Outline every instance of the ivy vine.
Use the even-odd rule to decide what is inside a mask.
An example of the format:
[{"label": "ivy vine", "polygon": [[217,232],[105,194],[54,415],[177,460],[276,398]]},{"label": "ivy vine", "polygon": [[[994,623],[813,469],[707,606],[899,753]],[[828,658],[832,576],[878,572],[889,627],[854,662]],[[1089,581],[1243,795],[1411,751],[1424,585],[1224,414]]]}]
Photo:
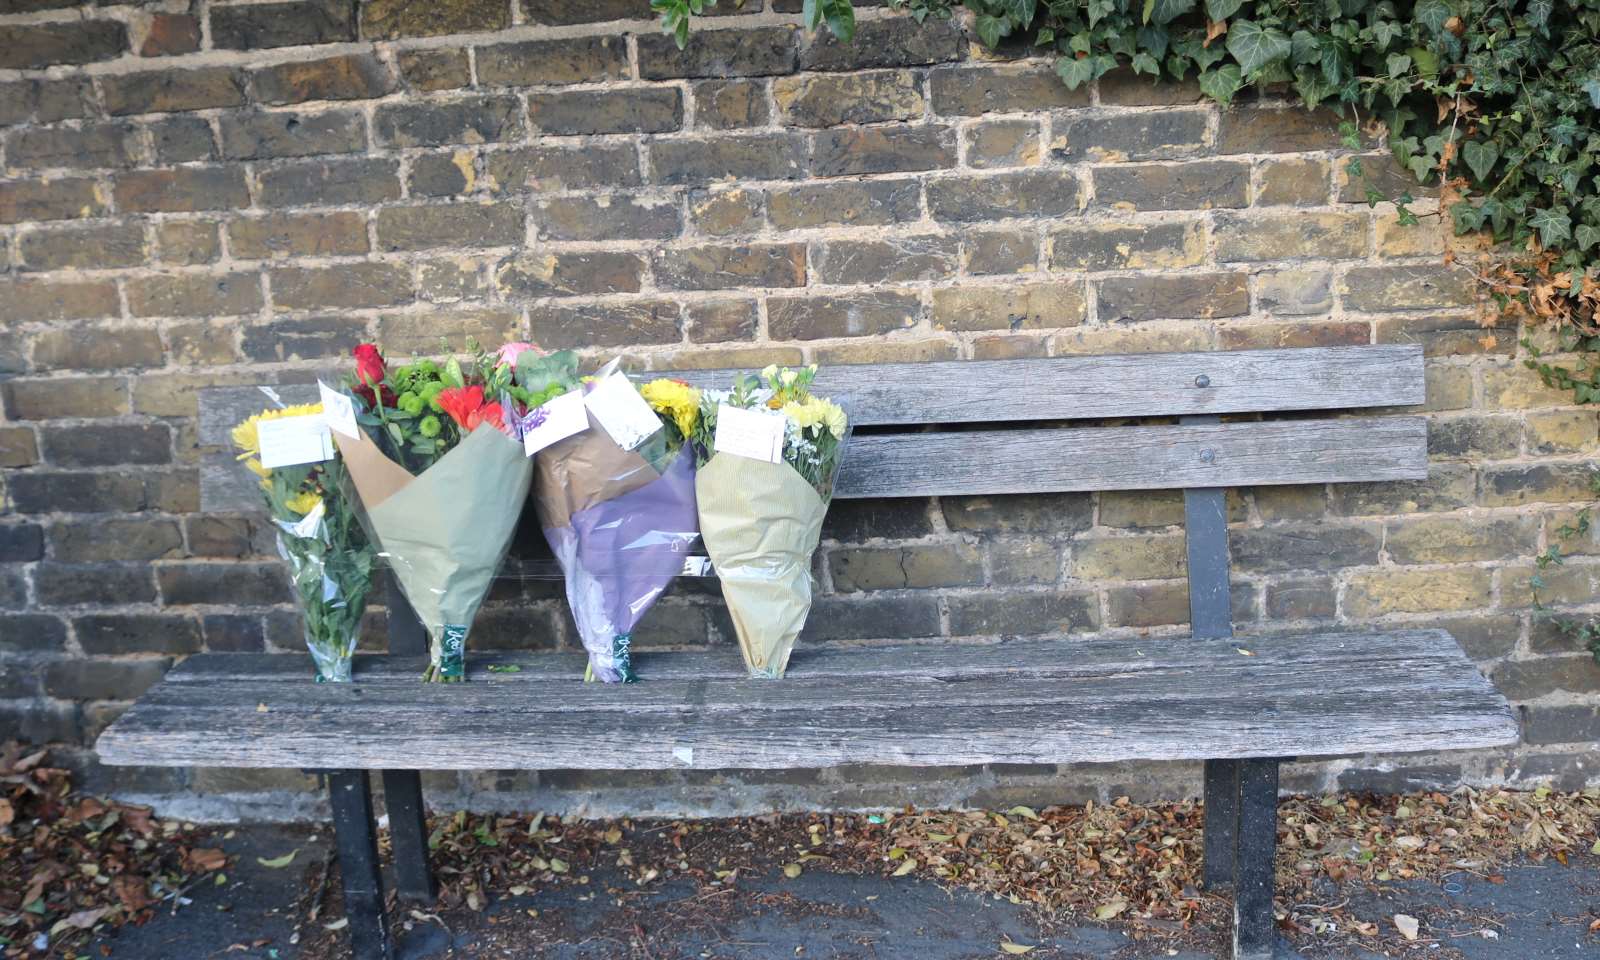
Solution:
[{"label": "ivy vine", "polygon": [[[1122,65],[1157,82],[1195,80],[1204,94],[1226,105],[1247,88],[1291,93],[1307,108],[1327,106],[1343,114],[1352,143],[1358,122],[1381,120],[1394,156],[1419,182],[1441,187],[1442,211],[1458,234],[1485,232],[1499,245],[1500,257],[1470,268],[1504,312],[1554,324],[1557,358],[1524,339],[1529,364],[1552,386],[1572,390],[1578,403],[1600,402],[1600,51],[1600,0],[977,0],[889,0],[919,21],[950,18],[958,6],[968,8],[979,41],[990,48],[1021,43],[1056,56],[1056,71],[1068,87],[1077,88]],[[856,26],[851,0],[804,0],[804,25],[850,39]],[[716,0],[651,0],[666,29],[685,43],[691,18]],[[1397,198],[1402,222],[1416,222],[1405,195]],[[1369,189],[1369,202],[1389,199]]]}]

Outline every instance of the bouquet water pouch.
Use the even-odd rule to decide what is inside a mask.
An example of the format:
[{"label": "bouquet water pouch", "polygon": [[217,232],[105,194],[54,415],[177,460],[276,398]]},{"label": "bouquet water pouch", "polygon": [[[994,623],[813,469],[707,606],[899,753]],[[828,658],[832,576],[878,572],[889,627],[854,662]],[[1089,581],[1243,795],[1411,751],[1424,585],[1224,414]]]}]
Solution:
[{"label": "bouquet water pouch", "polygon": [[715,568],[750,676],[760,678],[781,679],[810,610],[813,590],[811,565],[849,431],[848,400],[813,397],[808,390],[815,367],[798,370],[766,369],[759,387],[744,379],[727,393],[708,393],[702,407],[701,463],[696,480],[700,527],[706,550]]},{"label": "bouquet water pouch", "polygon": [[[630,682],[637,679],[632,656],[632,635],[637,624],[675,577],[682,574],[698,535],[695,495],[695,459],[685,441],[698,414],[698,391],[675,381],[656,381],[639,390],[619,371],[615,361],[580,383],[574,357],[553,354],[519,363],[518,382],[537,396],[552,396],[542,407],[546,417],[530,431],[535,466],[534,497],[541,528],[560,567],[571,611],[589,659],[589,677],[605,682]],[[553,434],[537,435],[548,424],[560,425]]]}]

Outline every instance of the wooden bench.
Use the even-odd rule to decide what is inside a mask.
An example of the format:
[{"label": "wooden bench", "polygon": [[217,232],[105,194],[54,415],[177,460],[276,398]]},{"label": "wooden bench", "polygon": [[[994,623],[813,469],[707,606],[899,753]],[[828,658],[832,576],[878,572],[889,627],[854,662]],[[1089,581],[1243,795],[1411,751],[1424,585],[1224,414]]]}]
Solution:
[{"label": "wooden bench", "polygon": [[[467,685],[419,684],[423,637],[403,601],[391,606],[389,655],[360,657],[352,685],[313,685],[303,656],[211,654],[189,657],[115,722],[98,741],[105,764],[322,769],[328,774],[354,953],[363,960],[390,956],[367,771],[382,771],[399,895],[421,901],[433,897],[418,769],[785,769],[844,765],[1050,764],[1131,760],[1204,760],[1205,884],[1234,890],[1236,958],[1269,958],[1275,943],[1272,884],[1279,763],[1286,758],[1505,746],[1519,737],[1512,711],[1446,632],[1426,629],[1251,637],[1247,657],[1231,639],[1226,487],[1425,479],[1426,421],[1407,416],[1304,416],[1305,412],[1414,405],[1424,401],[1422,354],[1414,345],[825,368],[818,391],[850,390],[859,424],[838,483],[839,497],[858,498],[1180,488],[1184,489],[1192,636],[798,648],[785,681],[751,681],[734,649],[640,656],[641,685],[581,684],[581,655],[472,655]],[[214,390],[203,399],[201,442],[223,445],[227,427],[262,403],[255,390]],[[204,483],[206,509],[251,510],[255,494],[229,457],[221,456]],[[1176,424],[1074,427],[1066,421],[1176,416]],[[278,387],[288,403],[306,399],[304,387]],[[692,373],[692,382],[726,383],[726,374]],[[1219,417],[1294,411],[1294,418]]]}]

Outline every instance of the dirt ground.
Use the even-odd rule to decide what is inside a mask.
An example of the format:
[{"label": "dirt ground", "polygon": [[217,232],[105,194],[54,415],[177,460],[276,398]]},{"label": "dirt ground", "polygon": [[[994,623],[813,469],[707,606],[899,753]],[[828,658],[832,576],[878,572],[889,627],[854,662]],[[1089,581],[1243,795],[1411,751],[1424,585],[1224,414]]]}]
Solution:
[{"label": "dirt ground", "polygon": [[[634,870],[607,864],[553,887],[488,894],[479,911],[465,904],[429,912],[396,905],[398,958],[430,958],[549,958],[553,960],[792,960],[796,958],[955,960],[1023,955],[1041,960],[1165,958],[1204,960],[1227,955],[1227,902],[1210,903],[1188,928],[1117,919],[1107,923],[1052,923],[1033,908],[909,875],[900,878],[815,859],[788,877],[781,857],[735,821],[709,824],[686,853],[690,859],[712,850],[723,863],[738,859],[737,874],[711,883],[685,873],[640,884]],[[1285,930],[1293,945],[1285,958],[1429,957],[1474,960],[1589,960],[1600,955],[1600,938],[1589,928],[1600,916],[1600,857],[1586,856],[1509,866],[1491,880],[1462,873],[1443,881],[1320,883],[1323,901],[1294,904],[1311,912],[1336,909],[1388,932],[1369,949],[1338,935],[1321,937]],[[127,926],[88,945],[87,955],[143,960],[226,957],[253,960],[333,960],[347,948],[339,904],[337,866],[325,875],[331,838],[319,827],[257,826],[227,832],[217,840],[232,862],[224,885],[197,884],[187,905],[159,911],[142,926]],[[1394,915],[1417,917],[1420,929],[1415,942],[1395,937]],[[296,857],[287,867],[263,867],[291,851]],[[315,890],[323,891],[317,920],[309,920]],[[635,830],[667,833],[667,826],[638,823]],[[640,858],[648,835],[628,846]]]}]

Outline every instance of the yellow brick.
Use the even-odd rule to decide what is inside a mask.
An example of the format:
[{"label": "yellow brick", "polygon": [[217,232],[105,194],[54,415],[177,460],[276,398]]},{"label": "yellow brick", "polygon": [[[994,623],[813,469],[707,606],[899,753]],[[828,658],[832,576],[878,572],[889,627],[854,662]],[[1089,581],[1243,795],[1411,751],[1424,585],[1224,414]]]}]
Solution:
[{"label": "yellow brick", "polygon": [[1474,566],[1436,569],[1392,568],[1362,570],[1350,575],[1343,601],[1343,614],[1358,619],[1395,613],[1464,610],[1488,606],[1491,598],[1491,578],[1488,570]]}]

